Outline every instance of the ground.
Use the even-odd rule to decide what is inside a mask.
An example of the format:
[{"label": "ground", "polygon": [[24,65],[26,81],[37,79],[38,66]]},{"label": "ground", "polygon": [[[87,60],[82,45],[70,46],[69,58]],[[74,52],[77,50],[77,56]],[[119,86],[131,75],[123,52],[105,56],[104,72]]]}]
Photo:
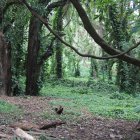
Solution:
[{"label": "ground", "polygon": [[55,120],[46,117],[45,119],[43,115],[41,115],[45,112],[52,113],[50,114],[54,114],[54,118],[56,116],[55,121],[60,120],[61,119],[67,123],[54,128],[50,128],[46,130],[42,130],[37,133],[34,129],[33,131],[29,133],[35,136],[39,136],[44,135],[50,140],[52,139],[58,140],[62,139],[69,140],[120,140],[126,138],[126,135],[128,140],[136,140],[140,139],[139,134],[139,132],[135,134],[138,135],[137,138],[132,138],[132,135],[134,135],[134,129],[137,123],[137,122],[133,121],[129,121],[117,119],[108,119],[103,117],[97,116],[96,117],[89,112],[83,108],[83,115],[77,119],[68,119],[67,121],[67,118],[63,119],[63,115],[67,112],[67,108],[64,108],[64,113],[61,115],[62,117],[56,115],[54,110],[50,104],[47,103],[51,101],[52,100],[57,100],[57,98],[49,97],[10,97],[2,96],[0,99],[1,99],[11,104],[17,105],[21,111],[23,112],[15,113],[20,115],[2,113],[0,116],[0,134],[1,134],[13,135],[13,129],[16,129],[10,126],[14,125],[12,124],[21,123],[25,122],[23,123],[38,125],[42,124],[46,122],[51,122]]}]

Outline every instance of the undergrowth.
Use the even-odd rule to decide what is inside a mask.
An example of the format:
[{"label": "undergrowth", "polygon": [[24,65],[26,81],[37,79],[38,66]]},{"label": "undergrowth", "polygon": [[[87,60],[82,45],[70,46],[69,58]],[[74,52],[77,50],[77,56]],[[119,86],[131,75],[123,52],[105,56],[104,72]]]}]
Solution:
[{"label": "undergrowth", "polygon": [[[61,117],[59,118],[64,120],[67,119],[73,120],[75,117],[78,118],[85,117],[84,114],[95,116],[102,116],[110,118],[115,118],[131,120],[139,120],[140,118],[140,113],[134,112],[134,108],[138,106],[140,102],[139,103],[139,98],[136,96],[129,95],[124,93],[119,93],[117,88],[112,84],[104,83],[100,81],[99,82],[85,81],[87,80],[83,81],[77,80],[79,81],[71,80],[52,80],[47,82],[47,83],[42,90],[42,96],[47,96],[54,97],[54,100],[50,100],[49,104],[53,107],[55,107],[61,105],[65,108],[64,113]],[[52,114],[46,113],[44,114],[46,118],[51,118],[53,119],[58,117],[52,113]]]},{"label": "undergrowth", "polygon": [[22,110],[17,107],[18,106],[12,105],[10,104],[5,101],[1,100],[0,101],[0,125],[5,125],[13,122],[13,120],[15,120],[19,118],[22,114],[23,113]]},{"label": "undergrowth", "polygon": [[0,113],[10,113],[14,112],[18,110],[19,111],[18,107],[14,105],[12,105],[6,102],[7,101],[0,100]]}]

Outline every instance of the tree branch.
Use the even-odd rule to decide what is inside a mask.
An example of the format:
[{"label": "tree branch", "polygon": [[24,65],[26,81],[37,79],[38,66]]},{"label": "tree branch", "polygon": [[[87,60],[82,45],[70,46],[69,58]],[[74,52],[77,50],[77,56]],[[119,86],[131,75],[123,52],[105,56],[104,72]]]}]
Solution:
[{"label": "tree branch", "polygon": [[40,66],[42,66],[43,62],[50,57],[53,53],[53,44],[55,39],[54,37],[51,41],[51,42],[48,48],[47,47],[47,51],[42,55],[40,60],[38,64]]},{"label": "tree branch", "polygon": [[[71,48],[73,50],[79,55],[83,57],[91,57],[91,58],[100,59],[101,61],[102,59],[111,59],[111,58],[118,58],[125,61],[134,64],[134,65],[140,66],[140,60],[136,59],[127,55],[125,55],[126,53],[130,52],[132,49],[136,48],[137,46],[140,45],[140,42],[137,43],[137,44],[130,48],[130,49],[122,53],[121,51],[116,50],[112,48],[103,39],[99,37],[99,35],[96,33],[95,29],[92,26],[83,8],[81,7],[81,5],[80,5],[80,8],[82,8],[82,10],[80,9],[80,13],[82,11],[82,15],[81,14],[79,14],[83,22],[84,23],[86,24],[83,20],[85,20],[86,19],[86,21],[88,21],[88,23],[90,26],[89,27],[92,27],[92,32],[90,32],[91,29],[88,28],[85,28],[87,31],[90,32],[91,37],[93,38],[93,36],[95,35],[96,40],[94,38],[95,41],[98,45],[100,45],[106,52],[114,56],[109,56],[109,57],[98,57],[98,56],[90,55],[90,54],[83,54],[79,52],[76,48],[70,45],[71,45],[64,41],[63,39],[61,39],[61,37],[57,34],[50,28],[50,26],[48,25],[48,21],[40,16],[40,15],[39,15],[29,6],[28,3],[26,2],[26,0],[21,0],[26,6],[29,10],[35,17],[39,19],[55,37],[58,38],[60,41],[68,47]],[[75,0],[71,0],[71,1],[74,1],[74,4],[76,2],[77,5],[77,2],[78,2],[78,4],[80,4],[77,0],[75,1]],[[81,16],[86,16],[86,18],[85,17],[82,19],[82,17]],[[91,33],[93,33],[93,35],[91,35]],[[78,8],[79,8],[79,5],[78,5]],[[87,26],[86,26],[87,27]],[[87,29],[88,29],[88,30]],[[101,42],[101,43],[100,43]]]},{"label": "tree branch", "polygon": [[[116,50],[108,45],[97,33],[93,26],[92,25],[84,9],[81,5],[79,1],[77,0],[69,0],[71,1],[73,5],[76,9],[83,23],[84,27],[89,34],[99,46],[101,46],[102,49],[104,49],[104,51],[111,55],[116,55],[121,53],[120,51]],[[140,66],[140,60],[138,59],[136,59],[128,55],[126,55],[122,54],[124,55],[119,55],[118,58],[122,60],[135,65]],[[140,41],[139,43],[136,44],[139,45],[140,45]]]}]

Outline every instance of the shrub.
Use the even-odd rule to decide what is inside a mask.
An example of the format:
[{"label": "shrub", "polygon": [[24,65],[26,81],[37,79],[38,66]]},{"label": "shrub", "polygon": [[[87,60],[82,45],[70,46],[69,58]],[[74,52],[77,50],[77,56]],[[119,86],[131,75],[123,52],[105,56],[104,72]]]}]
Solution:
[{"label": "shrub", "polygon": [[122,93],[117,92],[113,93],[110,97],[110,99],[114,99],[123,100],[125,99],[125,95]]}]

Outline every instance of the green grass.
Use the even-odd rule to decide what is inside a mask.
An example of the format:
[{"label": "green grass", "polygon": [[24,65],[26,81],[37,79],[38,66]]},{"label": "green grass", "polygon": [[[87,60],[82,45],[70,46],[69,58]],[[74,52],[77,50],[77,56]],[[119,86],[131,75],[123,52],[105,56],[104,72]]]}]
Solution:
[{"label": "green grass", "polygon": [[81,117],[81,113],[75,110],[69,109],[70,110],[65,110],[63,114],[64,115],[58,115],[53,112],[44,112],[42,115],[47,119],[55,121],[53,120],[58,120],[69,121],[67,120],[74,122],[75,122],[79,119],[78,118],[80,119]]},{"label": "green grass", "polygon": [[[53,107],[60,105],[62,105],[65,109],[64,114],[59,117],[63,117],[59,119],[63,119],[65,120],[66,118],[71,119],[83,117],[85,111],[90,112],[88,113],[94,116],[102,116],[110,118],[115,118],[131,120],[136,120],[140,119],[140,113],[135,113],[134,108],[140,104],[140,100],[138,97],[134,97],[130,95],[123,93],[118,93],[116,89],[114,92],[112,87],[107,84],[106,88],[104,84],[102,87],[96,83],[95,86],[90,87],[92,86],[87,87],[85,83],[81,84],[81,82],[78,83],[70,85],[70,82],[66,83],[66,81],[64,82],[59,81],[58,83],[56,80],[54,84],[54,82],[50,82],[46,84],[46,85],[42,90],[42,96],[45,96],[54,97],[54,100],[50,100],[49,104]],[[49,118],[56,118],[56,115],[47,113],[44,115]],[[68,110],[70,111],[68,113],[67,109]]]},{"label": "green grass", "polygon": [[18,107],[17,107],[14,105],[12,105],[6,102],[7,101],[0,100],[0,113],[10,113],[17,112],[17,109],[19,111]]}]

